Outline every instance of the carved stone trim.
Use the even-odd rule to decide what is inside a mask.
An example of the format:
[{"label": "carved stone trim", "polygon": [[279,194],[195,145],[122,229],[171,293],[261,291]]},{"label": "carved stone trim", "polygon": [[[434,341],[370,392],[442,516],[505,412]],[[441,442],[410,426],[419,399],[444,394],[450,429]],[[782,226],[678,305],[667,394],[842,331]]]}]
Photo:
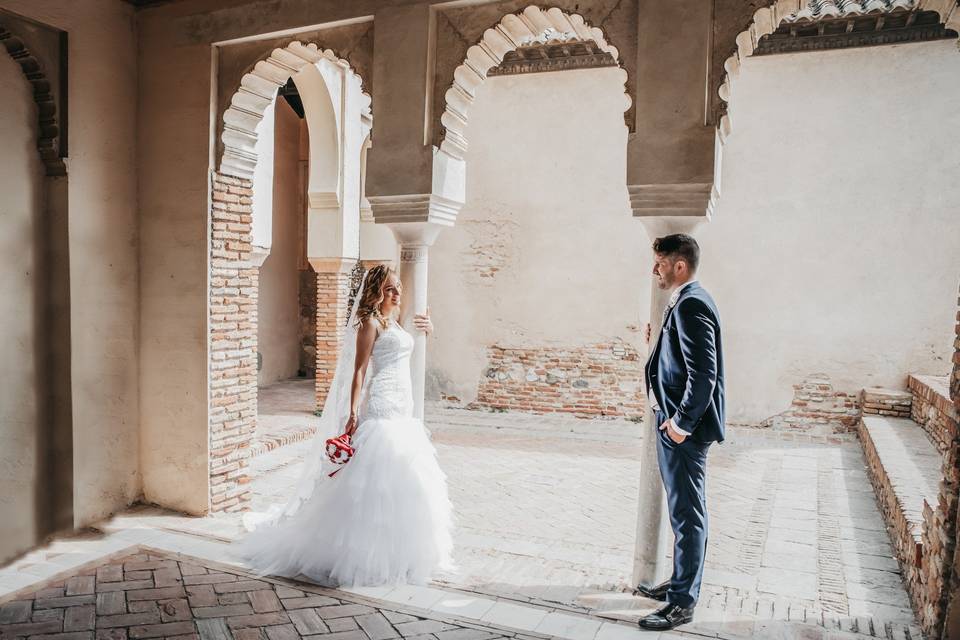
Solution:
[{"label": "carved stone trim", "polygon": [[[219,171],[223,174],[251,180],[257,160],[255,145],[257,139],[256,128],[262,119],[264,112],[274,99],[279,88],[283,87],[288,79],[307,65],[314,64],[325,58],[355,73],[347,61],[337,57],[331,50],[320,50],[316,44],[295,41],[283,48],[274,49],[270,57],[257,63],[252,72],[244,75],[223,117],[224,126],[221,136],[224,148]],[[362,118],[368,123],[371,118],[371,97],[364,92],[364,103],[361,109]]]},{"label": "carved stone trim", "polygon": [[38,123],[37,146],[48,176],[66,176],[66,166],[60,154],[61,141],[57,110],[57,102],[50,83],[39,60],[31,53],[21,39],[0,24],[0,41],[13,60],[19,64],[26,78],[33,88],[34,99],[37,105]]},{"label": "carved stone trim", "polygon": [[706,217],[713,187],[712,183],[688,183],[684,184],[665,184],[627,185],[632,212],[635,217],[680,216]]},{"label": "carved stone trim", "polygon": [[[608,54],[616,61],[620,60],[618,50],[607,42],[601,29],[589,26],[579,14],[568,14],[556,7],[544,11],[531,5],[518,14],[510,14],[504,17],[496,27],[487,30],[479,43],[468,48],[464,62],[455,70],[453,84],[445,95],[445,110],[441,117],[444,134],[440,149],[452,157],[463,160],[467,147],[465,133],[469,111],[479,86],[485,81],[490,70],[503,63],[505,56],[518,48],[555,41],[589,41],[595,43],[601,52]],[[629,110],[630,98],[625,94],[626,102],[624,111]],[[624,84],[627,79],[624,71]]]},{"label": "carved stone trim", "polygon": [[406,245],[401,247],[400,256],[400,263],[419,263],[426,262],[428,258],[428,247],[425,245]]},{"label": "carved stone trim", "polygon": [[[762,8],[754,12],[754,18],[748,28],[736,37],[736,49],[724,64],[726,72],[718,92],[724,103],[729,102],[733,82],[738,78],[742,60],[756,52],[763,38],[773,33],[784,23],[816,23],[821,20],[852,17],[855,15],[866,14],[876,17],[891,13],[891,9],[898,14],[908,11],[914,13],[932,12],[937,14],[945,28],[954,31],[960,31],[960,10],[955,0],[897,0],[885,11],[866,10],[852,13],[857,3],[848,3],[844,6],[848,13],[824,12],[811,13],[806,7],[809,3],[805,0],[777,0],[768,7]],[[724,115],[721,119],[719,127],[722,141],[730,131],[729,115]]]},{"label": "carved stone trim", "polygon": [[957,32],[947,29],[940,21],[939,15],[930,11],[907,12],[903,11],[894,14],[869,15],[849,18],[824,19],[814,22],[784,22],[772,33],[761,38],[753,55],[763,55],[890,44],[956,38]]},{"label": "carved stone trim", "polygon": [[375,222],[379,224],[392,223],[427,222],[438,224],[444,226],[452,226],[463,203],[435,194],[411,194],[391,196],[373,196],[369,198]]},{"label": "carved stone trim", "polygon": [[555,41],[540,45],[521,47],[505,55],[501,64],[490,69],[487,73],[488,77],[578,69],[613,67],[617,66],[617,60],[608,53],[600,50],[594,41]]}]

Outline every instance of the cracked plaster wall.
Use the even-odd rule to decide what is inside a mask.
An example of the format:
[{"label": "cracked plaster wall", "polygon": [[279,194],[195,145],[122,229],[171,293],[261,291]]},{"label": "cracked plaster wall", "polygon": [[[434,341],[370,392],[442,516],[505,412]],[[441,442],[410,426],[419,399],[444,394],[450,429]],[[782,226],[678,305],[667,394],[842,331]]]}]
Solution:
[{"label": "cracked plaster wall", "polygon": [[471,143],[467,158],[467,199],[455,226],[442,232],[430,254],[430,304],[438,331],[428,352],[428,397],[456,396],[466,403],[473,401],[487,366],[487,346],[577,347],[620,338],[639,345],[637,326],[649,298],[649,253],[645,232],[631,216],[624,183],[627,133],[622,110],[623,84],[616,69],[593,69],[491,78],[481,87],[471,112],[468,134]]}]

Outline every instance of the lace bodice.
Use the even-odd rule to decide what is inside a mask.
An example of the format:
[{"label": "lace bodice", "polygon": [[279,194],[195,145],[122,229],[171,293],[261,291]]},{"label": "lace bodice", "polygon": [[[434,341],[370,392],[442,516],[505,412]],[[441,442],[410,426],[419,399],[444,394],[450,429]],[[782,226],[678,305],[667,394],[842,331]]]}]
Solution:
[{"label": "lace bodice", "polygon": [[383,330],[375,342],[368,367],[367,375],[369,380],[366,396],[365,408],[362,419],[409,417],[413,416],[413,402],[410,363],[410,358],[414,345],[414,338],[395,322],[391,321],[387,328]]}]

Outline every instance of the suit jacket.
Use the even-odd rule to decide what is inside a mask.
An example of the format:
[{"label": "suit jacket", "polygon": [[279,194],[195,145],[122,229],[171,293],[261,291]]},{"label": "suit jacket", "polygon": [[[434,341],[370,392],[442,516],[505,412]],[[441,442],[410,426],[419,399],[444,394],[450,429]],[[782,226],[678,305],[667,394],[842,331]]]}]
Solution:
[{"label": "suit jacket", "polygon": [[666,418],[674,418],[676,426],[690,433],[693,440],[701,443],[722,442],[725,436],[724,419],[724,374],[719,314],[712,298],[696,281],[683,288],[675,306],[667,312],[663,328],[645,367],[646,388],[653,393]]}]

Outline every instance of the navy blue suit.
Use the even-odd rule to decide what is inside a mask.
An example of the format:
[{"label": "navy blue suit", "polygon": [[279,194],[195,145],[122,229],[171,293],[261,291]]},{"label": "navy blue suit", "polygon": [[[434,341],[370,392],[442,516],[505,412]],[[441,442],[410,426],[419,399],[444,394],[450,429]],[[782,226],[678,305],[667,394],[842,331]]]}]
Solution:
[{"label": "navy blue suit", "polygon": [[[693,607],[699,596],[707,539],[707,518],[705,485],[706,457],[710,444],[724,440],[724,377],[719,314],[712,298],[696,281],[682,288],[676,304],[668,309],[660,336],[650,355],[645,370],[647,388],[661,409],[655,413],[658,461],[667,496],[672,528],[675,536],[673,573],[666,601],[686,608]],[[679,445],[658,427],[672,417],[676,426],[691,434]]]}]

